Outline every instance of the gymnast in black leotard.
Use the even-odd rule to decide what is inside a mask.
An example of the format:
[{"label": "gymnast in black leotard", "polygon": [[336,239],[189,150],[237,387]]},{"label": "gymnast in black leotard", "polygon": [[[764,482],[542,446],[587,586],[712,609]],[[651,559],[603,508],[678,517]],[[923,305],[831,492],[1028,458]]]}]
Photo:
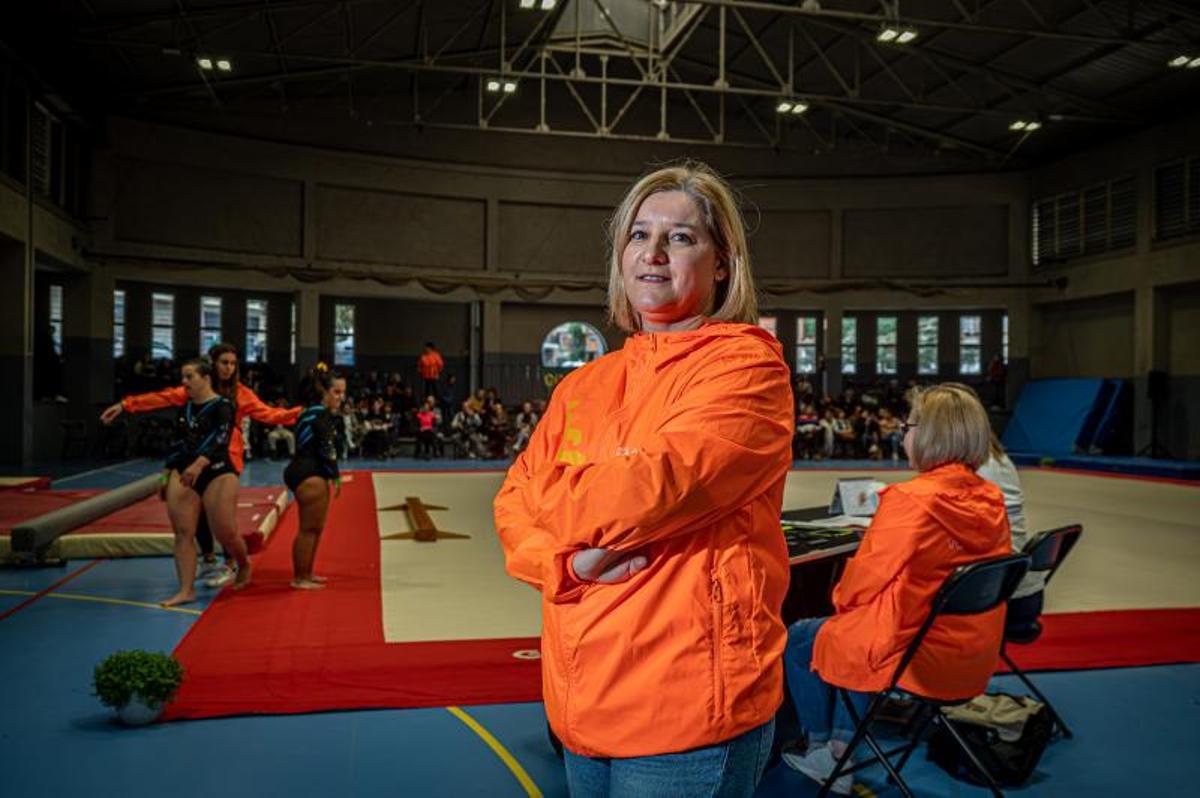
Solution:
[{"label": "gymnast in black leotard", "polygon": [[168,514],[175,534],[174,557],[180,585],[178,593],[161,603],[166,607],[195,601],[194,583],[197,560],[195,535],[198,518],[202,508],[217,539],[237,563],[238,572],[233,589],[240,589],[249,583],[251,570],[244,542],[237,532],[234,511],[238,486],[238,473],[229,456],[229,444],[236,414],[231,402],[214,391],[212,384],[212,365],[208,358],[195,358],[182,366],[182,383],[189,401],[180,408],[174,445],[167,459],[168,480],[166,492]]},{"label": "gymnast in black leotard", "polygon": [[296,453],[284,472],[284,482],[295,495],[299,506],[299,529],[293,545],[293,587],[300,589],[318,589],[324,586],[325,578],[312,574],[316,552],[326,519],[331,494],[340,495],[340,475],[337,461],[339,425],[332,414],[340,407],[345,395],[345,381],[320,362],[305,378],[300,385],[301,401],[305,406],[296,425]]}]

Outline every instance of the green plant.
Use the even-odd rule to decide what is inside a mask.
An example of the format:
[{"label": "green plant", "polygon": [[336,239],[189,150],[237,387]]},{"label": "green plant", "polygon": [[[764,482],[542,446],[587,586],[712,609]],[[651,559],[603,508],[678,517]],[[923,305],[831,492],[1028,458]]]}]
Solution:
[{"label": "green plant", "polygon": [[104,705],[119,708],[127,703],[136,691],[146,702],[165,704],[173,699],[183,679],[184,669],[174,657],[163,653],[138,650],[130,650],[113,653],[95,667],[93,679],[94,691]]}]

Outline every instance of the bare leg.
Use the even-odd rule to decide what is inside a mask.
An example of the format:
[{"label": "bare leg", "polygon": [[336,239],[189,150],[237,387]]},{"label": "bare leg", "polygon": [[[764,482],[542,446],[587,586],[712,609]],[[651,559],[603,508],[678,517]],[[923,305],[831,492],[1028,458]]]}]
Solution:
[{"label": "bare leg", "polygon": [[206,514],[215,537],[221,544],[228,555],[232,556],[237,566],[237,576],[233,586],[234,590],[239,590],[249,583],[252,570],[244,541],[238,532],[236,524],[236,508],[239,485],[237,476],[231,473],[218,477],[211,482],[205,492],[203,499]]},{"label": "bare leg", "polygon": [[329,502],[329,490],[327,482],[322,478],[314,476],[306,479],[297,487],[296,496],[299,506],[299,529],[293,545],[293,556],[294,578],[291,586],[302,589],[320,588],[325,580],[321,577],[314,577],[312,572],[317,549],[326,519]]},{"label": "bare leg", "polygon": [[197,551],[195,539],[195,531],[201,508],[200,496],[180,482],[178,473],[172,470],[167,487],[167,511],[174,533],[174,556],[179,588],[175,595],[160,603],[164,606],[174,606],[195,601],[194,583],[197,564]]}]

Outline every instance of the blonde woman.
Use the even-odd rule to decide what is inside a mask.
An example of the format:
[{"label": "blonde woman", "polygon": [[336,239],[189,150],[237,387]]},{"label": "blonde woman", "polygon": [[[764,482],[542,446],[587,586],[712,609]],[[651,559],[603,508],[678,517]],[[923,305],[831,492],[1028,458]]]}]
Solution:
[{"label": "blonde woman", "polygon": [[[990,428],[986,412],[970,387],[948,382],[910,395],[911,411],[902,427],[904,448],[918,476],[882,490],[879,508],[834,592],[834,617],[801,620],[790,627],[786,660],[788,686],[808,743],[804,752],[784,752],[787,765],[823,783],[853,736],[854,727],[843,704],[835,700],[832,685],[853,691],[861,718],[869,693],[886,689],[903,653],[928,615],[935,595],[947,576],[964,563],[1010,553],[1009,529],[1001,490],[975,473],[989,455]],[[995,668],[1004,622],[1003,606],[983,615],[941,617],[934,625],[899,686],[933,698],[956,699],[982,692]],[[831,787],[834,794],[851,794],[851,775],[843,775]]]},{"label": "blonde woman", "polygon": [[629,190],[610,223],[609,313],[613,323],[631,334],[622,348],[581,367],[557,385],[543,419],[511,469],[495,502],[495,517],[510,574],[542,592],[544,700],[552,729],[564,744],[567,780],[572,796],[752,795],[770,750],[774,715],[782,699],[782,655],[787,635],[779,613],[788,582],[787,551],[778,526],[784,483],[790,460],[792,398],[788,371],[777,340],[756,326],[757,311],[743,224],[729,187],[704,165],[689,163],[648,173]]}]

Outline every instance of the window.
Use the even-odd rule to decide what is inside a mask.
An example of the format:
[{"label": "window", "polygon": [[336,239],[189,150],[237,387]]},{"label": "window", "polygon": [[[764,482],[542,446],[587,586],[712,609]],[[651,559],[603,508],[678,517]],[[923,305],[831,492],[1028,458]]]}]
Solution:
[{"label": "window", "polygon": [[296,363],[296,303],[292,300],[290,310],[290,338],[289,363],[293,365]]},{"label": "window", "polygon": [[592,325],[582,322],[573,321],[558,325],[543,339],[541,351],[541,363],[544,368],[568,369],[577,367],[600,357],[607,351],[607,344],[601,333]]},{"label": "window", "polygon": [[853,374],[857,372],[857,318],[845,316],[842,320],[841,343],[841,357],[842,361],[841,370],[842,374]]},{"label": "window", "polygon": [[876,374],[895,374],[897,370],[897,316],[881,316],[876,318]]},{"label": "window", "polygon": [[760,316],[758,326],[768,332],[774,337],[778,338],[777,327],[777,318],[773,316]]},{"label": "window", "polygon": [[1156,240],[1167,240],[1192,234],[1200,233],[1200,155],[1165,164],[1154,168],[1154,236]]},{"label": "window", "polygon": [[355,306],[348,304],[336,304],[335,309],[334,364],[351,366],[355,365]]},{"label": "window", "polygon": [[936,375],[939,371],[939,349],[938,345],[939,327],[939,318],[935,315],[918,316],[917,329],[917,372],[921,375]]},{"label": "window", "polygon": [[200,301],[200,354],[207,354],[212,347],[221,342],[222,338],[222,298],[213,296],[201,296]]},{"label": "window", "polygon": [[113,293],[113,358],[122,357],[125,353],[125,307],[126,295],[124,290],[116,289]]},{"label": "window", "polygon": [[1042,199],[1033,204],[1031,224],[1032,258],[1034,265],[1063,261],[1075,257],[1131,247],[1136,241],[1136,187],[1133,177],[1128,177]]},{"label": "window", "polygon": [[55,354],[62,356],[63,352],[63,342],[62,338],[63,328],[63,286],[52,283],[49,287],[49,320]]},{"label": "window", "polygon": [[817,318],[813,316],[800,316],[797,320],[797,341],[795,367],[796,372],[802,374],[812,374],[816,372],[817,358]]},{"label": "window", "polygon": [[977,315],[962,315],[959,320],[959,374],[969,375],[982,373],[981,354],[981,317]]},{"label": "window", "polygon": [[246,362],[265,362],[267,358],[267,325],[268,305],[267,300],[259,299],[249,299],[246,303]]},{"label": "window", "polygon": [[1009,360],[1009,317],[1007,313],[1002,316],[1002,356],[1003,362],[1007,364]]},{"label": "window", "polygon": [[152,302],[151,356],[156,359],[174,359],[174,295],[169,293],[152,293]]}]

